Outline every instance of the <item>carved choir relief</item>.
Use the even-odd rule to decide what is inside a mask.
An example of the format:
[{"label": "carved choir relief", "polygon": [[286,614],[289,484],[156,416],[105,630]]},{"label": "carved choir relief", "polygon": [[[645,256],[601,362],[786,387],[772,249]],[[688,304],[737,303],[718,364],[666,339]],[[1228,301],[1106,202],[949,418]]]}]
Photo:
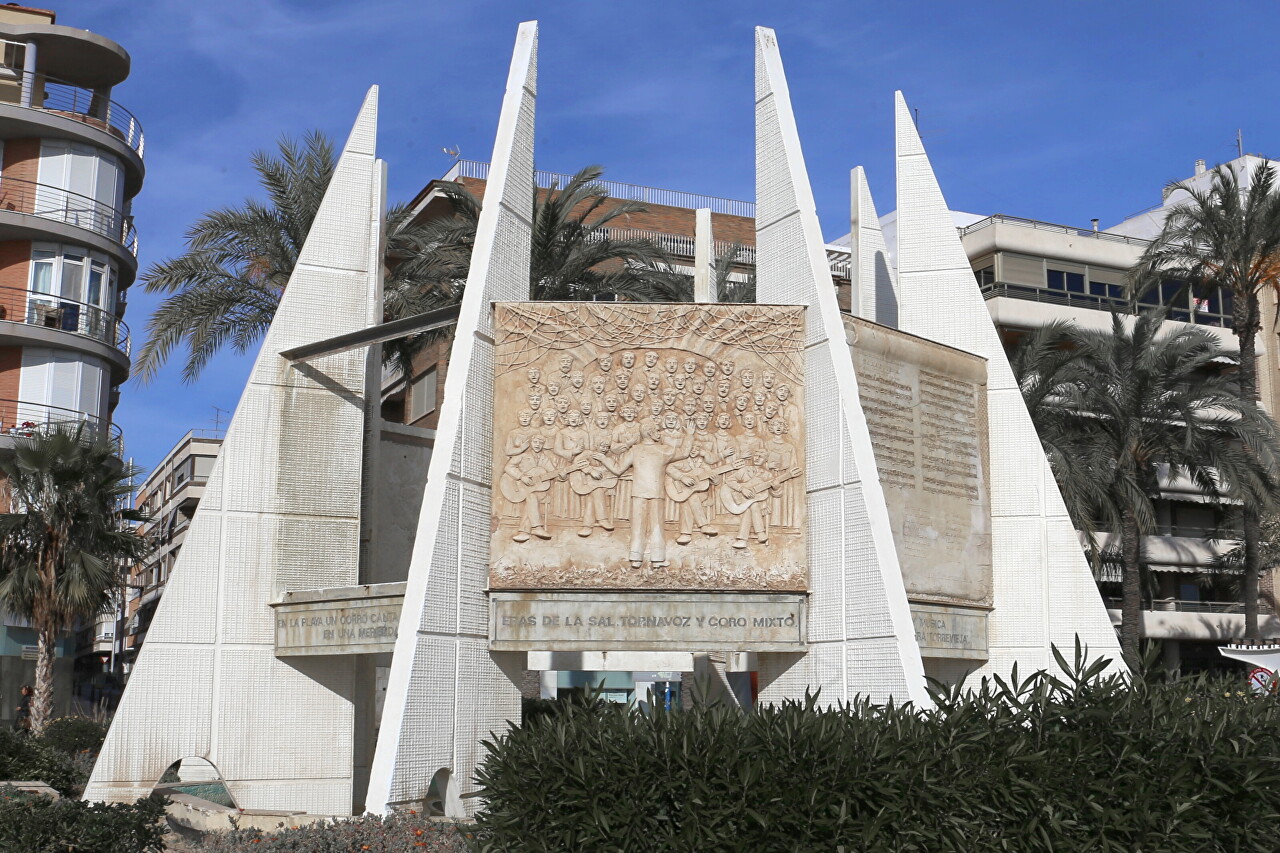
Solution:
[{"label": "carved choir relief", "polygon": [[495,306],[497,334],[494,422],[494,486],[490,582],[492,588],[701,589],[792,591],[806,589],[803,386],[803,308],[793,306],[587,303],[501,303]]}]

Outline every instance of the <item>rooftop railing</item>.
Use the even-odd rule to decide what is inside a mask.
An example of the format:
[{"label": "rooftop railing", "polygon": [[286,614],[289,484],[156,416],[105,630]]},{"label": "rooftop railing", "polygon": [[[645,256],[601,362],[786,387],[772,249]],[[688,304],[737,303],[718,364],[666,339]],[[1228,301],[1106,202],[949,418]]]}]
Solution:
[{"label": "rooftop railing", "polygon": [[997,214],[958,229],[962,237],[996,224],[1005,224],[1045,231],[1095,239],[1108,242],[1113,242],[1142,247],[1148,246],[1149,240],[1085,228],[1080,228],[1001,214]]},{"label": "rooftop railing", "polygon": [[54,294],[16,288],[0,288],[0,320],[56,329],[86,336],[115,347],[127,356],[131,349],[130,333],[126,324],[111,312],[92,304],[62,297]]},{"label": "rooftop railing", "polygon": [[145,141],[141,124],[129,110],[96,92],[50,77],[46,74],[26,72],[16,68],[0,66],[0,102],[56,114],[79,121],[109,133],[122,140],[141,157],[144,153]]},{"label": "rooftop railing", "polygon": [[123,436],[118,426],[103,418],[73,409],[41,403],[0,398],[0,436],[19,437],[32,437],[59,429],[74,429],[82,425],[87,436],[103,440],[120,441]]},{"label": "rooftop railing", "polygon": [[[750,202],[604,180],[592,182],[605,188],[612,198],[689,209],[708,208],[714,213],[750,218],[755,216],[755,204]],[[455,180],[459,178],[487,179],[490,167],[488,162],[459,159],[445,176],[444,180]],[[573,179],[572,175],[541,170],[535,170],[535,183],[540,188],[550,188],[553,184],[562,188]]]},{"label": "rooftop railing", "polygon": [[133,255],[137,256],[137,233],[130,216],[106,203],[62,188],[8,176],[0,176],[0,211],[9,211],[31,215],[83,228],[121,244]]}]

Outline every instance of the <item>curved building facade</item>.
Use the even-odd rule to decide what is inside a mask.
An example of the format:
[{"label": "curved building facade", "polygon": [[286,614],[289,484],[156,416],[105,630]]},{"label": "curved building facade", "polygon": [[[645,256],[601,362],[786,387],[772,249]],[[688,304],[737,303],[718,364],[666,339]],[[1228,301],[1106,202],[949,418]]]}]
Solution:
[{"label": "curved building facade", "polygon": [[[130,369],[130,333],[123,319],[127,290],[137,275],[137,238],[130,207],[143,182],[143,130],[132,113],[113,99],[112,92],[130,74],[130,56],[120,45],[95,33],[57,23],[54,11],[0,4],[0,454],[11,452],[15,439],[60,424],[79,423],[103,438],[116,433],[110,418]],[[16,693],[16,683],[29,680],[34,663],[26,647],[36,641],[21,621],[5,613],[0,658],[0,694]],[[67,654],[57,665],[71,669],[69,637]],[[69,696],[56,697],[64,709]],[[60,687],[71,680],[59,674]]]}]

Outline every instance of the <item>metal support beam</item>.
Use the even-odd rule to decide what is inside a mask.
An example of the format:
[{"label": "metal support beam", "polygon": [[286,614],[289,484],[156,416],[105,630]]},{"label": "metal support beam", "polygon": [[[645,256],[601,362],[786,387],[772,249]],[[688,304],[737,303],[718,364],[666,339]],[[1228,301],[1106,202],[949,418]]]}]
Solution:
[{"label": "metal support beam", "polygon": [[419,333],[437,330],[453,324],[459,315],[460,305],[445,308],[408,317],[287,350],[281,351],[280,355],[292,363],[306,361]]}]

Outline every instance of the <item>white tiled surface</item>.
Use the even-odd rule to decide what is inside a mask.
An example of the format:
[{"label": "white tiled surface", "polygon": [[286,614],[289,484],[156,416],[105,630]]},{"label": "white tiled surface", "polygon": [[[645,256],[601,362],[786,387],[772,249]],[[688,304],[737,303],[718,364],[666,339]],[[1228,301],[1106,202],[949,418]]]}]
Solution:
[{"label": "white tiled surface", "polygon": [[365,350],[359,349],[293,367],[278,356],[282,350],[364,327],[375,308],[382,268],[369,269],[384,201],[373,147],[377,121],[377,89],[366,98],[252,372],[85,794],[88,800],[130,801],[151,787],[169,765],[185,757],[205,757],[218,768],[242,807],[346,814],[352,806],[352,658],[309,659],[293,666],[275,657],[271,602],[287,590],[357,583]]},{"label": "white tiled surface", "polygon": [[1072,650],[1077,635],[1095,652],[1119,661],[1118,643],[1012,373],[906,103],[899,92],[896,98],[898,205],[898,273],[901,298],[899,328],[988,358],[994,608],[989,621],[990,662],[975,674],[1007,676],[1015,660],[1023,674],[1052,665],[1049,644]]},{"label": "white tiled surface", "polygon": [[[486,598],[492,456],[493,354],[490,302],[527,300],[531,231],[528,219],[532,204],[537,35],[537,24],[525,23],[517,35],[472,262],[455,337],[412,560],[367,801],[370,811],[384,812],[389,805],[422,799],[438,769],[449,769],[462,794],[472,790],[471,774],[484,752],[479,740],[519,715],[519,688],[494,665],[487,648],[488,612]],[[469,812],[480,806],[477,798],[462,800]]]},{"label": "white tiled surface", "polygon": [[857,382],[836,299],[774,32],[765,28],[756,29],[757,299],[763,303],[807,304],[806,398],[807,472],[810,524],[809,548],[811,580],[809,653],[798,661],[779,655],[762,656],[761,697],[766,702],[800,697],[819,688],[825,704],[862,696],[924,699],[924,677],[870,441],[857,394]]}]

